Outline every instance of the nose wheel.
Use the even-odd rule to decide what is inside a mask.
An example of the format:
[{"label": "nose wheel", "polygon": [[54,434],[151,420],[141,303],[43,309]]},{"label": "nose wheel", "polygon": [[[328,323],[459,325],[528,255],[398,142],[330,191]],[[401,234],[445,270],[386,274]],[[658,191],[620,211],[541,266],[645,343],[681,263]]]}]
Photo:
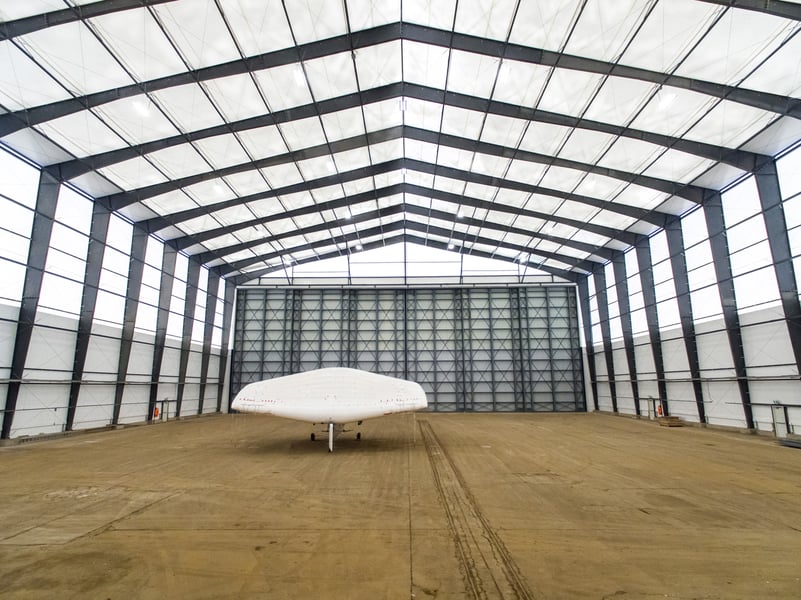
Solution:
[{"label": "nose wheel", "polygon": [[316,439],[315,433],[311,433],[310,436],[310,441],[314,442]]}]

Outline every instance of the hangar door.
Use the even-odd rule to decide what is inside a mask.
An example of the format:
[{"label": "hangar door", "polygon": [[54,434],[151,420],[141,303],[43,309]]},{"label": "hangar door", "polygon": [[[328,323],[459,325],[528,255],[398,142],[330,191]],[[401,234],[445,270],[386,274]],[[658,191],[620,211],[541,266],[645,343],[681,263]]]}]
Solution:
[{"label": "hangar door", "polygon": [[232,358],[231,398],[249,382],[325,367],[345,366],[417,381],[428,394],[430,411],[528,411],[557,412],[585,410],[582,361],[579,337],[575,288],[567,286],[490,288],[378,289],[350,288],[324,289],[238,288]]}]

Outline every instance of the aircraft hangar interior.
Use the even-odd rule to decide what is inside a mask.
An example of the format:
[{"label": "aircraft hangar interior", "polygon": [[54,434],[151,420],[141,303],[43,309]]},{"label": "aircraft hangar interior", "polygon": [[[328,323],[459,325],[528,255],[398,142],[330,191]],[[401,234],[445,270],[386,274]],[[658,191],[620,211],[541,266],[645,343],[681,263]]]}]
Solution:
[{"label": "aircraft hangar interior", "polygon": [[[777,0],[0,0],[0,477],[0,593],[10,597],[375,598],[801,598],[801,461],[801,244],[801,1]],[[330,457],[306,424],[230,410],[235,396],[250,383],[330,367],[347,367],[419,383],[427,396],[427,410],[369,420],[356,437],[344,428]]]}]

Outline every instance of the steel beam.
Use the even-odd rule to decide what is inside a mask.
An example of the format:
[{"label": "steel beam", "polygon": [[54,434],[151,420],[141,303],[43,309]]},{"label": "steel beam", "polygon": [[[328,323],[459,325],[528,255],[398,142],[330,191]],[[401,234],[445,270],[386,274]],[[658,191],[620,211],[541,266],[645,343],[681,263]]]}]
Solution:
[{"label": "steel beam", "polygon": [[60,184],[51,176],[45,173],[40,173],[35,210],[34,214],[21,301],[14,340],[6,401],[0,433],[0,439],[9,439],[15,414],[20,390],[23,380],[24,371],[38,307],[46,261],[55,214]]},{"label": "steel beam", "polygon": [[719,194],[716,198],[708,200],[703,207],[717,283],[726,330],[739,390],[741,404],[748,429],[754,429],[754,424],[742,333],[740,324],[735,290],[721,199]]},{"label": "steel beam", "polygon": [[179,365],[177,398],[176,403],[176,418],[180,417],[187,379],[188,364],[191,351],[192,338],[200,272],[201,265],[195,261],[189,261],[183,314],[182,335]]},{"label": "steel beam", "polygon": [[[224,303],[223,314],[222,333],[218,379],[219,380],[217,402],[217,413],[221,412],[222,408],[222,402],[225,386],[226,375],[229,371],[228,359],[230,354],[229,349],[229,338],[232,327],[233,307],[235,295],[235,287],[230,281],[225,281]],[[228,410],[229,412],[233,398],[229,397]]]},{"label": "steel beam", "polygon": [[759,12],[787,19],[801,21],[801,5],[793,2],[782,0],[701,0],[701,1],[733,8]]},{"label": "steel beam", "polygon": [[636,249],[644,307],[655,371],[660,405],[663,407],[665,417],[670,415],[667,392],[661,336],[661,332],[659,326],[654,282],[652,268],[652,261],[649,243],[647,241],[637,245]]},{"label": "steel beam", "polygon": [[773,259],[773,263],[790,340],[798,373],[801,374],[801,306],[799,302],[798,289],[791,248],[788,236],[775,160],[758,170],[755,174],[756,183],[768,236],[768,240]]},{"label": "steel beam", "polygon": [[593,404],[595,412],[599,410],[597,380],[595,360],[595,354],[592,336],[592,332],[591,313],[589,301],[589,290],[588,281],[589,275],[585,276],[579,277],[577,283],[579,294],[585,343],[585,349],[587,357],[587,366],[589,371],[591,392],[593,396]]},{"label": "steel beam", "polygon": [[68,403],[66,426],[67,431],[73,430],[82,380],[91,337],[92,326],[96,304],[110,218],[110,212],[98,204],[93,204],[93,209],[82,291],[82,295],[76,342]]},{"label": "steel beam", "polygon": [[201,360],[199,400],[197,414],[199,415],[203,413],[205,394],[207,385],[209,365],[211,353],[212,340],[217,304],[218,294],[218,290],[220,278],[218,274],[214,272],[209,272],[207,281],[203,341]]},{"label": "steel beam", "polygon": [[618,413],[615,372],[609,319],[608,298],[606,278],[603,267],[594,271],[593,274],[596,296],[599,313],[599,322],[602,334],[603,350],[606,364],[612,404],[612,412]]},{"label": "steel beam", "polygon": [[[112,424],[117,425],[119,421],[127,375],[135,328],[136,318],[141,290],[142,281],[148,237],[147,233],[137,228],[133,228],[129,267],[123,321],[121,333],[114,401]],[[151,415],[147,415],[146,420],[150,419]]]},{"label": "steel beam", "polygon": [[701,377],[698,351],[690,293],[682,230],[680,220],[668,226],[665,230],[669,251],[673,278],[676,290],[676,297],[680,318],[683,337],[694,394],[699,421],[703,424],[707,423]]},{"label": "steel beam", "polygon": [[639,418],[641,414],[639,389],[631,317],[631,309],[629,299],[629,290],[624,256],[621,254],[612,261],[613,266],[621,326],[630,380],[633,394],[635,413]]},{"label": "steel beam", "polygon": [[165,245],[163,249],[156,329],[154,341],[153,357],[151,371],[151,380],[149,397],[148,418],[152,420],[158,400],[158,390],[166,341],[169,312],[175,275],[177,252],[174,248]]}]

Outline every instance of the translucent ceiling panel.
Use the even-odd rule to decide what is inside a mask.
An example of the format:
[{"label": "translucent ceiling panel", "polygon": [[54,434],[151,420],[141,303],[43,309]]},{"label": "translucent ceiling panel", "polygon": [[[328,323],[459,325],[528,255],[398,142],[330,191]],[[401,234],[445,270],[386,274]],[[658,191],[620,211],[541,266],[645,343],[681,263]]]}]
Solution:
[{"label": "translucent ceiling panel", "polygon": [[256,129],[252,129],[241,132],[238,135],[251,155],[256,159],[283,154],[287,153],[288,150],[279,130],[277,126],[268,126]]},{"label": "translucent ceiling panel", "polygon": [[[499,188],[494,202],[498,205],[510,206],[520,208],[521,208],[527,204],[529,198],[529,194],[521,191],[504,188]],[[499,216],[495,217],[497,221],[503,213],[499,213]]]},{"label": "translucent ceiling panel", "polygon": [[400,104],[398,99],[369,104],[365,104],[362,108],[366,126],[368,131],[377,131],[397,126],[403,124],[403,117],[404,113],[400,110]]},{"label": "translucent ceiling panel", "polygon": [[243,196],[264,191],[269,188],[258,171],[248,171],[246,172],[229,175],[224,178],[227,183],[231,186],[238,195]]},{"label": "translucent ceiling panel", "polygon": [[267,179],[273,188],[279,188],[301,182],[303,179],[300,173],[294,163],[284,163],[286,164],[275,165],[263,168],[261,171]]},{"label": "translucent ceiling panel", "polygon": [[[600,210],[588,221],[594,224],[622,230],[635,223],[637,219],[629,217],[610,211]],[[556,214],[562,214],[561,211]]]},{"label": "translucent ceiling panel", "polygon": [[582,2],[578,0],[563,0],[559,2],[555,2],[548,0],[535,0],[520,3],[509,40],[512,43],[553,50],[558,50],[562,47],[573,24],[578,15]]},{"label": "translucent ceiling panel", "polygon": [[515,148],[518,144],[528,124],[528,121],[499,116],[491,114],[487,114],[481,134],[481,141],[494,144]]},{"label": "translucent ceiling panel", "polygon": [[311,117],[304,119],[282,123],[278,126],[286,141],[288,148],[293,151],[311,147],[326,143],[326,139],[318,117]]},{"label": "translucent ceiling panel", "polygon": [[512,160],[509,166],[507,173],[506,178],[512,181],[517,181],[527,183],[533,185],[539,185],[542,177],[547,169],[546,165],[520,160]]},{"label": "translucent ceiling panel", "polygon": [[411,127],[415,127],[432,131],[439,131],[442,117],[443,106],[439,104],[431,102],[416,100],[408,100],[406,103],[406,108],[403,114],[404,124]]},{"label": "translucent ceiling panel", "polygon": [[728,10],[677,69],[676,74],[698,79],[728,84],[735,84],[748,74],[755,66],[769,55],[795,27],[795,23],[757,12],[741,10]]},{"label": "translucent ceiling panel", "polygon": [[511,162],[508,157],[476,153],[473,160],[472,171],[478,173],[500,178],[504,178]]},{"label": "translucent ceiling panel", "polygon": [[357,107],[351,109],[325,114],[321,116],[322,122],[329,141],[341,140],[365,134],[361,109]]},{"label": "translucent ceiling panel", "polygon": [[715,17],[725,9],[716,5],[695,0],[660,0],[651,12],[640,30],[623,55],[621,63],[656,71],[668,72],[677,65],[713,22]]},{"label": "translucent ceiling panel", "polygon": [[768,112],[736,103],[724,100],[713,109],[695,126],[685,134],[687,138],[717,145],[729,147],[737,147],[745,142],[773,120],[776,115]]},{"label": "translucent ceiling panel", "polygon": [[254,72],[255,76],[260,87],[272,112],[311,103],[312,99],[304,72],[299,64],[291,64]]},{"label": "translucent ceiling panel", "polygon": [[611,3],[604,0],[589,0],[586,4],[565,48],[565,53],[591,57],[600,60],[611,61],[618,57],[653,3],[653,0],[617,0]]},{"label": "translucent ceiling panel", "polygon": [[161,215],[167,215],[190,209],[197,207],[197,203],[180,190],[175,190],[142,201],[147,207],[151,208]]},{"label": "translucent ceiling panel", "polygon": [[482,185],[473,183],[468,183],[465,187],[464,195],[469,197],[483,200],[492,201],[496,194],[498,188],[491,186]]},{"label": "translucent ceiling panel", "polygon": [[529,64],[510,60],[504,60],[499,68],[496,85],[493,94],[493,99],[502,102],[528,107],[535,107],[547,81],[551,68],[546,66]]},{"label": "translucent ceiling panel", "polygon": [[442,133],[472,139],[478,139],[480,135],[484,118],[484,113],[448,106],[444,106],[442,118]]},{"label": "translucent ceiling panel", "polygon": [[633,128],[652,131],[668,135],[680,135],[713,105],[716,100],[706,95],[678,88],[663,87],[654,99],[649,102],[631,124]]},{"label": "translucent ceiling panel", "polygon": [[707,169],[714,165],[714,161],[705,159],[679,151],[673,150],[667,150],[661,157],[644,172],[645,175],[675,181],[682,183],[688,183],[692,181],[699,175]]},{"label": "translucent ceiling panel", "polygon": [[549,155],[556,155],[559,149],[566,139],[571,130],[571,128],[531,121],[529,124],[525,134],[522,139],[519,147],[523,150]]},{"label": "translucent ceiling panel", "polygon": [[396,139],[378,144],[370,144],[370,154],[373,164],[378,164],[402,158],[404,154],[404,143],[402,139]]},{"label": "translucent ceiling panel", "polygon": [[181,72],[187,68],[149,11],[144,9],[138,9],[109,14],[92,19],[91,23],[95,26],[105,42],[139,81],[146,81]]},{"label": "translucent ceiling panel", "polygon": [[65,9],[62,0],[27,0],[24,2],[5,2],[0,4],[0,20],[5,21],[9,21],[49,12]]},{"label": "translucent ceiling panel", "polygon": [[575,188],[584,176],[584,171],[553,166],[550,166],[547,171],[541,182],[541,186],[560,190],[569,191]]},{"label": "translucent ceiling panel", "polygon": [[302,44],[318,39],[323,39],[347,33],[347,22],[342,3],[332,3],[326,0],[303,0],[285,4],[294,36],[298,44]]},{"label": "translucent ceiling panel", "polygon": [[227,121],[232,122],[263,114],[267,112],[266,106],[249,74],[242,74],[206,81],[203,85],[208,91],[214,103],[222,112]]},{"label": "translucent ceiling panel", "polygon": [[403,45],[403,69],[404,81],[436,88],[441,88],[445,87],[449,58],[449,49],[404,40]]},{"label": "translucent ceiling panel", "polygon": [[401,41],[395,41],[356,49],[354,53],[357,74],[360,89],[364,90],[378,87],[398,82],[402,79]]},{"label": "translucent ceiling panel", "polygon": [[602,122],[620,125],[627,125],[636,115],[658,88],[655,84],[621,77],[608,77],[584,114],[584,118]]},{"label": "translucent ceiling panel", "polygon": [[304,62],[305,70],[314,97],[316,101],[352,94],[358,91],[353,61],[349,52],[331,55]]},{"label": "translucent ceiling panel", "polygon": [[474,153],[471,151],[454,148],[447,146],[440,146],[437,158],[437,164],[464,170],[470,170]]},{"label": "translucent ceiling panel", "polygon": [[451,91],[484,98],[491,97],[500,62],[498,58],[455,50],[451,54],[447,80],[447,89]]},{"label": "translucent ceiling panel", "polygon": [[[212,205],[233,198],[235,194],[226,183],[223,179],[216,178],[207,180],[182,188],[184,192],[191,196],[199,205],[206,206]],[[210,206],[210,210],[213,210],[213,206]]]},{"label": "translucent ceiling panel", "polygon": [[620,137],[598,161],[598,165],[637,173],[664,151],[664,147],[635,139]]},{"label": "translucent ceiling panel", "polygon": [[172,179],[178,179],[187,176],[210,171],[210,167],[202,157],[191,144],[184,144],[172,147],[154,152],[147,156],[155,164],[160,167],[165,174]]},{"label": "translucent ceiling panel", "polygon": [[297,161],[297,165],[303,175],[305,180],[311,180],[336,174],[337,170],[336,165],[330,155],[301,161]]},{"label": "translucent ceiling panel", "polygon": [[555,112],[572,115],[580,115],[603,80],[603,76],[577,71],[572,71],[565,69],[555,69],[539,104],[538,108]]},{"label": "translucent ceiling panel", "polygon": [[220,0],[220,4],[227,20],[244,54],[250,56],[266,53],[293,46],[294,44],[281,0]]},{"label": "translucent ceiling panel", "polygon": [[145,159],[140,157],[135,158],[98,170],[101,173],[123,189],[128,190],[136,189],[150,185],[167,181],[165,177]]},{"label": "translucent ceiling panel", "polygon": [[225,167],[244,163],[249,160],[248,156],[236,138],[233,134],[229,134],[200,140],[194,144],[206,158],[210,161],[214,168],[219,169]]},{"label": "translucent ceiling panel", "polygon": [[29,50],[35,59],[40,63],[70,90],[80,95],[128,85],[134,82],[83,23],[74,22],[47,28],[17,38],[17,42]]},{"label": "translucent ceiling panel", "polygon": [[610,200],[620,192],[625,187],[626,183],[622,180],[595,174],[588,173],[574,189],[573,192],[580,195],[603,200]]},{"label": "translucent ceiling panel", "polygon": [[458,195],[462,195],[465,185],[464,181],[441,176],[436,176],[433,188],[446,192]]},{"label": "translucent ceiling panel", "polygon": [[10,41],[2,41],[0,45],[0,102],[10,110],[18,110],[24,108],[48,103],[68,98],[70,94]]},{"label": "translucent ceiling panel", "polygon": [[559,153],[559,157],[584,163],[593,164],[615,140],[615,136],[590,130],[579,129],[575,129],[572,134],[565,143]]},{"label": "translucent ceiling panel", "polygon": [[614,202],[618,204],[624,204],[646,209],[654,209],[669,196],[669,194],[634,184],[629,184],[614,198]]},{"label": "translucent ceiling panel", "polygon": [[367,148],[356,148],[356,149],[344,152],[337,153],[333,156],[337,168],[340,173],[346,172],[370,165],[370,155]]},{"label": "translucent ceiling panel", "polygon": [[506,40],[509,34],[511,22],[518,4],[517,0],[459,0],[457,9],[455,25],[455,31],[479,37],[501,40]]},{"label": "translucent ceiling panel", "polygon": [[135,145],[161,138],[171,137],[179,133],[175,127],[147,97],[143,95],[134,97],[122,99],[99,106],[95,110],[108,122],[126,138],[128,142]]},{"label": "translucent ceiling panel", "polygon": [[190,84],[157,91],[152,94],[158,103],[170,116],[173,121],[185,132],[190,132],[222,124],[223,120],[206,96],[199,84]]},{"label": "translucent ceiling panel", "polygon": [[[529,198],[525,206],[526,209],[543,213],[552,214],[562,206],[565,201],[561,198],[542,194],[532,194]],[[586,206],[579,203],[573,203],[577,206],[582,207]],[[587,209],[583,208],[579,209],[583,211]]]},{"label": "translucent ceiling panel", "polygon": [[801,64],[798,59],[801,54],[801,35],[796,35],[780,48],[751,75],[742,83],[743,87],[771,92],[788,96],[801,97]]},{"label": "translucent ceiling panel", "polygon": [[400,1],[388,2],[381,0],[348,0],[346,3],[348,19],[352,31],[357,31],[399,21],[400,19]]},{"label": "translucent ceiling panel", "polygon": [[214,2],[172,2],[153,7],[171,38],[186,61],[195,69],[239,59],[240,55],[230,35],[222,17]]},{"label": "translucent ceiling panel", "polygon": [[40,124],[37,128],[54,141],[76,156],[83,157],[128,146],[127,142],[119,136],[89,111],[83,111]]},{"label": "translucent ceiling panel", "polygon": [[456,4],[456,0],[403,0],[402,5],[402,19],[406,21],[445,30],[450,30],[453,26]]},{"label": "translucent ceiling panel", "polygon": [[403,155],[407,158],[410,159],[428,163],[435,163],[437,155],[437,145],[421,142],[414,140],[405,140],[402,144]]},{"label": "translucent ceiling panel", "polygon": [[310,192],[315,202],[320,203],[343,198],[343,190],[341,185],[336,184],[336,185],[321,187],[310,190]]},{"label": "translucent ceiling panel", "polygon": [[[246,206],[241,205],[215,212],[214,216],[222,225],[232,225],[238,223],[246,222],[254,219],[254,213]],[[262,214],[257,214],[257,216],[265,216]],[[271,201],[275,204],[278,204],[274,201]]]}]

